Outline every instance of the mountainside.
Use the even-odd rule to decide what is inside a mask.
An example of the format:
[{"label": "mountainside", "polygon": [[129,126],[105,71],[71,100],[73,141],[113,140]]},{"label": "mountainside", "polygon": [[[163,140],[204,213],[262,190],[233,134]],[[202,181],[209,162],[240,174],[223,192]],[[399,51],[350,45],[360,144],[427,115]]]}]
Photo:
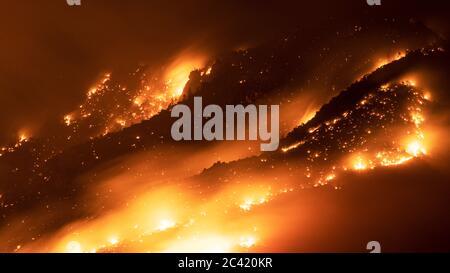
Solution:
[{"label": "mountainside", "polygon": [[[218,203],[218,210],[226,210],[217,223],[228,222],[228,210],[242,218],[255,207],[288,202],[290,212],[300,201],[288,194],[295,192],[301,199],[309,189],[328,202],[336,202],[346,208],[347,204],[334,200],[341,189],[355,204],[354,195],[367,196],[366,188],[358,188],[347,181],[367,179],[373,190],[373,176],[392,172],[394,176],[407,175],[414,166],[428,174],[433,172],[427,164],[433,145],[428,120],[448,115],[450,83],[444,72],[450,70],[450,60],[447,44],[419,23],[367,19],[363,26],[345,26],[341,32],[330,30],[319,37],[312,35],[306,43],[301,30],[257,47],[230,52],[216,57],[190,73],[187,82],[181,81],[182,92],[170,81],[161,81],[161,71],[140,67],[127,77],[116,79],[114,73],[105,75],[87,94],[86,101],[56,124],[51,124],[41,136],[20,139],[18,143],[2,150],[0,158],[0,238],[9,238],[0,247],[0,251],[20,251],[23,245],[29,244],[39,250],[60,250],[59,245],[54,249],[52,235],[71,230],[80,223],[100,221],[100,226],[109,226],[101,221],[115,209],[129,206],[147,192],[170,186],[179,187],[195,197],[195,212],[185,211],[192,206],[180,196],[185,204],[178,209],[184,213],[181,221],[167,222],[152,231],[145,230],[138,235],[127,230],[127,238],[109,245],[93,243],[96,251],[136,251],[136,238],[144,238],[146,246],[156,245],[151,251],[164,250],[163,244],[167,234],[159,234],[174,228],[182,233],[189,229],[191,216],[204,213],[203,204]],[[171,138],[170,129],[175,119],[170,117],[170,110],[178,102],[192,107],[194,96],[201,96],[204,104],[232,105],[241,104],[280,104],[282,134],[279,151],[259,154],[246,141],[238,146],[206,141],[176,142]],[[428,203],[428,209],[435,209],[448,189],[445,185],[433,186],[430,192],[437,188],[441,195],[435,203]],[[386,62],[373,67],[375,56],[386,50],[390,52]],[[256,244],[245,240],[234,244],[242,251]],[[303,101],[315,106],[311,119],[303,119],[309,112]],[[242,200],[240,192],[257,192]],[[439,179],[449,178],[447,173],[438,173]],[[419,181],[413,181],[414,189],[421,189]],[[284,213],[278,206],[273,214]],[[372,38],[382,33],[376,43]],[[153,201],[147,202],[149,212]],[[134,173],[137,164],[141,169]],[[79,246],[71,244],[77,251]]]}]

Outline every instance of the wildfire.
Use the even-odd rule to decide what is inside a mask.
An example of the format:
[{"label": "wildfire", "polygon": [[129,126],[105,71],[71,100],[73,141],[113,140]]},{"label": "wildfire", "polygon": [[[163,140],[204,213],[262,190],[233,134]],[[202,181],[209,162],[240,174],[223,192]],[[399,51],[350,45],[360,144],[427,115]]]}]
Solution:
[{"label": "wildfire", "polygon": [[64,121],[67,126],[70,126],[72,124],[73,118],[71,115],[68,115],[64,116]]},{"label": "wildfire", "polygon": [[[11,146],[0,147],[0,157],[1,157],[7,153],[13,153],[25,143],[29,141],[30,137],[30,136],[25,133],[24,134],[23,131],[19,133],[18,138],[16,143]],[[0,197],[1,199],[1,194]]]},{"label": "wildfire", "polygon": [[[268,186],[254,177],[248,180],[237,178],[223,178],[225,186],[216,192],[209,185],[205,189],[194,181],[185,188],[183,183],[174,183],[174,188],[155,187],[144,193],[139,192],[130,199],[118,198],[121,202],[126,201],[126,206],[98,218],[81,223],[74,223],[62,230],[51,246],[51,251],[60,252],[92,252],[115,251],[149,251],[172,252],[188,251],[215,252],[227,252],[253,248],[265,240],[267,234],[259,231],[261,226],[268,226],[269,218],[265,215],[258,219],[255,215],[259,210],[267,213],[268,204],[278,195],[294,191],[292,184],[285,182],[282,168],[274,177]],[[393,103],[384,97],[369,94],[357,103],[356,109],[343,112],[318,125],[309,128],[305,138],[280,150],[284,153],[297,149],[301,150],[310,143],[312,148],[305,148],[305,159],[302,166],[302,173],[306,173],[306,178],[297,178],[296,182],[306,180],[313,186],[323,186],[337,179],[343,171],[352,170],[360,172],[379,167],[400,165],[427,153],[424,142],[425,138],[421,127],[426,120],[422,109],[413,104],[402,116],[402,122],[407,123],[411,132],[392,135],[387,139],[376,136],[376,132],[385,127],[388,114],[394,116],[392,108],[386,107],[379,111],[369,108],[376,103],[384,106]],[[75,115],[88,118],[93,114],[101,113],[105,119],[106,132],[114,131],[115,126],[122,128],[155,114],[179,99],[193,69],[200,67],[201,61],[194,59],[177,61],[164,73],[163,84],[151,85],[147,76],[143,77],[142,84],[136,93],[117,83],[117,89],[126,93],[129,105],[115,104],[111,112],[99,110],[93,97],[100,96],[114,84],[110,74],[106,74],[95,87],[87,92],[88,102],[80,107],[80,112],[64,116],[64,121],[67,126],[73,125]],[[393,85],[389,84],[377,89],[377,93],[387,93]],[[358,128],[357,120],[367,121],[370,126]],[[338,156],[333,158],[329,150],[339,150]],[[19,138],[19,143],[24,142],[29,138],[22,134]],[[337,145],[329,149],[331,139],[336,140]],[[362,117],[356,110],[367,109]],[[203,74],[208,76],[211,72],[210,66]],[[415,82],[407,81],[408,86],[416,86]],[[377,139],[373,143],[367,144],[372,137]],[[264,158],[259,162],[264,163],[271,162]],[[136,135],[135,140],[141,140],[141,135]],[[229,172],[238,177],[237,171]],[[405,135],[413,138],[405,141]],[[399,54],[396,59],[401,58],[405,55]],[[284,168],[289,169],[291,165],[287,164]],[[431,95],[422,95],[425,99]],[[277,167],[268,165],[268,169]]]},{"label": "wildfire", "polygon": [[[189,54],[187,55],[182,55],[175,60],[170,66],[165,75],[166,82],[168,93],[169,98],[174,99],[178,99],[183,93],[184,88],[189,79],[190,72],[196,69],[200,69],[204,64],[205,61],[203,57],[193,56]],[[209,67],[205,73],[207,76],[212,71]]]},{"label": "wildfire", "polygon": [[[204,58],[187,54],[182,54],[172,62],[164,69],[152,71],[139,68],[132,74],[133,78],[128,82],[121,82],[113,77],[111,73],[104,74],[87,92],[85,101],[74,111],[64,116],[64,122],[66,126],[74,125],[75,117],[81,117],[71,133],[83,136],[89,133],[89,138],[91,138],[117,131],[129,126],[150,118],[180,99],[186,84],[189,80],[189,76],[191,71],[202,67],[204,63]],[[211,73],[211,67],[206,70],[207,74]],[[130,85],[137,87],[130,88]]]},{"label": "wildfire", "polygon": [[97,93],[98,89],[97,91],[97,88],[93,88],[89,90],[87,94],[87,97],[90,98]]},{"label": "wildfire", "polygon": [[141,106],[142,102],[140,98],[135,98],[133,102],[134,102],[135,105],[140,106]]},{"label": "wildfire", "polygon": [[394,61],[400,60],[401,59],[406,56],[407,51],[401,51],[396,54],[392,56],[384,58],[377,59],[379,60],[378,61],[375,66],[375,70],[384,66]]},{"label": "wildfire", "polygon": [[205,70],[205,75],[210,75],[211,73],[212,67],[208,67],[206,71]]},{"label": "wildfire", "polygon": [[19,137],[19,143],[26,142],[28,141],[28,139],[27,135],[23,134],[22,133]]},{"label": "wildfire", "polygon": [[317,110],[316,108],[311,108],[313,109],[309,109],[308,112],[305,113],[298,123],[298,125],[305,124],[309,121],[315,117]]},{"label": "wildfire", "polygon": [[379,161],[381,166],[394,166],[403,164],[412,159],[412,157],[408,155],[398,154],[399,153],[385,152],[377,152],[376,157]]},{"label": "wildfire", "polygon": [[411,116],[411,118],[414,123],[417,127],[421,125],[425,120],[425,118],[419,113],[412,113]]},{"label": "wildfire", "polygon": [[286,153],[287,152],[289,151],[297,148],[301,145],[305,143],[304,141],[300,141],[302,142],[298,142],[291,145],[287,147],[282,148],[282,152]]},{"label": "wildfire", "polygon": [[263,197],[256,201],[252,199],[247,199],[241,204],[239,206],[242,210],[246,211],[250,211],[253,206],[255,205],[262,204],[266,202],[266,199]]},{"label": "wildfire", "polygon": [[336,175],[334,174],[331,174],[327,175],[325,179],[326,181],[330,181],[336,178]]},{"label": "wildfire", "polygon": [[116,119],[116,123],[120,125],[121,127],[125,127],[126,125],[126,121],[122,119]]},{"label": "wildfire", "polygon": [[409,154],[415,157],[417,157],[421,155],[426,155],[427,152],[425,148],[421,142],[417,140],[411,142],[407,145],[406,152]]},{"label": "wildfire", "polygon": [[353,163],[353,169],[357,171],[365,170],[369,167],[368,166],[367,162],[361,157],[359,155]]},{"label": "wildfire", "polygon": [[321,126],[321,125],[314,127],[309,129],[308,132],[311,134],[317,131]]}]

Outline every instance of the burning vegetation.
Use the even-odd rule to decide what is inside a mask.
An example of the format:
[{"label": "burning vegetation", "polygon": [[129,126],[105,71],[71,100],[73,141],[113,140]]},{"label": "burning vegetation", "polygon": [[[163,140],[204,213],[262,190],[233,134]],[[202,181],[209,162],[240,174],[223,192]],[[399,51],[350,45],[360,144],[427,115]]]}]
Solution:
[{"label": "burning vegetation", "polygon": [[[329,55],[330,48],[305,47],[298,36],[292,35],[265,46],[236,51],[215,58],[210,62],[192,55],[183,55],[159,69],[140,66],[124,80],[113,72],[104,73],[87,92],[83,102],[74,110],[59,118],[56,135],[36,138],[21,131],[16,143],[2,148],[0,154],[1,179],[10,183],[0,185],[0,227],[1,251],[34,252],[208,252],[302,250],[303,245],[293,248],[289,242],[306,234],[307,209],[299,208],[299,201],[313,191],[330,191],[337,196],[346,189],[345,178],[366,177],[378,171],[397,170],[433,157],[438,147],[432,140],[433,131],[429,125],[430,117],[438,112],[434,99],[442,90],[430,90],[422,78],[410,77],[411,71],[422,71],[436,65],[447,66],[448,52],[442,47],[431,45],[413,50],[401,49],[383,62],[376,54],[359,62],[363,66],[344,78],[360,78],[340,93],[328,75],[338,73],[343,65],[333,65],[326,71],[313,71],[309,75],[306,68],[323,59],[335,61],[339,56],[344,64],[350,62],[350,54],[338,46],[336,55]],[[170,110],[178,103],[193,106],[193,96],[201,96],[205,104],[280,104],[282,137],[280,148],[273,152],[260,152],[255,143],[248,141],[225,144],[201,142],[177,142],[170,138],[171,117]],[[361,27],[337,34],[345,48],[348,38],[360,35]],[[326,222],[318,215],[309,216],[322,224]],[[363,77],[356,76],[367,68],[373,69]],[[325,91],[309,91],[323,86],[323,82],[327,83]],[[303,104],[303,98],[315,98]]]}]

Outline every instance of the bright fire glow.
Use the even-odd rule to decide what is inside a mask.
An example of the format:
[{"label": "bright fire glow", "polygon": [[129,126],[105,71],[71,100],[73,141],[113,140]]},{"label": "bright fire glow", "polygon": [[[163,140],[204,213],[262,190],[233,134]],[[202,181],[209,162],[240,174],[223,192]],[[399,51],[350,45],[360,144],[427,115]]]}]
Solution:
[{"label": "bright fire glow", "polygon": [[71,241],[67,244],[66,248],[66,252],[69,253],[79,253],[83,252],[82,247],[80,243],[76,241]]},{"label": "bright fire glow", "polygon": [[73,119],[71,115],[67,115],[65,116],[64,117],[64,121],[67,126],[70,126],[72,123],[72,119]]},{"label": "bright fire glow", "polygon": [[161,220],[157,228],[157,230],[162,231],[164,231],[171,228],[175,227],[175,222],[174,222],[170,220],[164,219],[162,220]]},{"label": "bright fire glow", "polygon": [[402,52],[399,52],[393,56],[378,59],[378,61],[375,66],[375,70],[376,69],[380,68],[394,61],[399,60],[407,55],[405,51],[400,51]]},{"label": "bright fire glow", "polygon": [[[82,135],[88,134],[91,138],[117,131],[150,118],[179,100],[183,94],[184,88],[189,79],[191,71],[202,68],[205,62],[205,58],[189,53],[182,53],[168,64],[165,68],[154,71],[148,71],[143,68],[138,68],[133,74],[135,82],[120,82],[114,77],[112,73],[105,73],[97,81],[87,92],[85,101],[74,111],[64,116],[64,121],[65,125],[72,128],[72,133]],[[210,75],[212,67],[210,67],[205,71]],[[137,86],[133,88],[128,87],[129,84]]]},{"label": "bright fire glow", "polygon": [[421,155],[425,155],[427,153],[425,148],[421,142],[416,140],[408,144],[406,150],[407,153],[415,157],[417,157]]},{"label": "bright fire glow", "polygon": [[359,156],[354,160],[353,165],[353,169],[358,171],[362,170],[366,170],[368,167],[367,162],[360,156]]},{"label": "bright fire glow", "polygon": [[19,142],[25,142],[29,139],[28,138],[25,134],[21,134],[19,137]]},{"label": "bright fire glow", "polygon": [[109,239],[109,242],[111,245],[115,245],[119,243],[119,241],[118,237],[114,236]]},{"label": "bright fire glow", "polygon": [[302,142],[298,142],[291,145],[287,147],[282,148],[283,153],[284,152],[288,152],[289,151],[297,148],[303,144],[304,144],[304,141],[300,141]]},{"label": "bright fire glow", "polygon": [[242,247],[247,248],[253,247],[256,243],[256,239],[252,236],[244,236],[246,237],[241,237],[240,244],[238,244]]},{"label": "bright fire glow", "polygon": [[[173,98],[178,99],[183,93],[184,88],[189,79],[190,72],[196,69],[200,69],[204,65],[205,61],[203,57],[188,55],[180,55],[171,65],[167,71],[165,77],[167,86],[169,91],[169,95]],[[212,72],[208,68],[207,72]]]}]

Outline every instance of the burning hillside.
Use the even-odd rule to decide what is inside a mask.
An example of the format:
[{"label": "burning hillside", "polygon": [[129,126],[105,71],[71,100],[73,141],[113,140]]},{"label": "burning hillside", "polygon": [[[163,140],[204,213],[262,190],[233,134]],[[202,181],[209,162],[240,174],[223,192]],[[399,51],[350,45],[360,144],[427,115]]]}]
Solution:
[{"label": "burning hillside", "polygon": [[[178,54],[162,66],[141,65],[127,73],[108,71],[99,75],[77,105],[33,135],[26,130],[20,132],[16,142],[5,146],[0,152],[0,252],[196,252],[323,251],[365,251],[364,244],[378,236],[395,252],[400,248],[391,246],[394,237],[403,242],[404,222],[413,227],[407,235],[421,237],[408,245],[410,250],[446,249],[448,244],[429,235],[435,231],[424,228],[429,212],[443,223],[435,232],[442,234],[450,224],[445,213],[448,209],[448,173],[446,169],[448,124],[448,79],[444,76],[450,69],[450,60],[446,41],[416,21],[377,20],[369,18],[360,25],[340,26],[340,30],[326,29],[321,36],[297,30],[260,45],[211,56],[207,54]],[[280,106],[280,148],[274,152],[260,152],[258,143],[251,141],[175,141],[169,132],[174,121],[170,112],[177,103],[192,107],[194,95],[202,97],[204,104],[225,105],[274,104]],[[430,185],[423,180],[431,176],[437,183]],[[315,43],[304,43],[306,34]],[[374,43],[373,36],[381,33],[381,38]],[[410,218],[401,220],[402,212]],[[407,214],[410,208],[418,215]],[[394,223],[391,227],[383,227],[388,222]],[[326,243],[327,234],[334,238]]]}]

